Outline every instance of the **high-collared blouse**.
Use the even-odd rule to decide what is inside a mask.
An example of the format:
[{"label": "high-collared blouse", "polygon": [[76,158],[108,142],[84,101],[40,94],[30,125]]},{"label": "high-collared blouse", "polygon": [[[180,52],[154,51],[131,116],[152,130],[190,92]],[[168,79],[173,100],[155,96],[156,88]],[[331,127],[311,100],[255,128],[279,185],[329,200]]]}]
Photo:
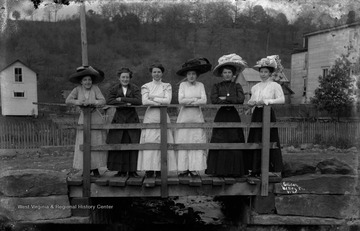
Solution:
[{"label": "high-collared blouse", "polygon": [[[120,105],[127,104],[136,105],[140,105],[142,104],[141,97],[140,89],[136,85],[130,84],[128,84],[128,86],[125,94],[124,95],[124,90],[121,84],[118,84],[110,89],[109,92],[107,100],[107,104],[112,105]],[[121,101],[116,100],[119,96],[121,99]]]},{"label": "high-collared blouse", "polygon": [[[170,84],[171,83],[164,83],[160,80],[161,81],[157,81],[153,80],[153,81],[143,85],[141,88],[142,100],[143,105],[160,105],[158,104],[165,105],[170,104],[172,97],[172,88]],[[153,100],[149,99],[153,97]]]},{"label": "high-collared blouse", "polygon": [[263,99],[265,105],[272,104],[281,104],[285,103],[285,99],[283,91],[281,85],[275,82],[269,78],[265,81],[258,83],[252,87],[251,92],[251,97],[249,101],[250,102],[258,102]]},{"label": "high-collared blouse", "polygon": [[178,100],[180,104],[190,104],[195,105],[206,104],[207,100],[207,95],[206,97],[205,89],[203,83],[199,82],[189,83],[187,80],[186,82],[182,82],[179,87]]},{"label": "high-collared blouse", "polygon": [[[241,104],[243,103],[245,98],[243,90],[240,84],[229,81],[222,81],[222,82],[215,84],[212,89],[211,94],[211,100],[213,104]],[[226,97],[226,99],[222,100],[218,97]]]}]

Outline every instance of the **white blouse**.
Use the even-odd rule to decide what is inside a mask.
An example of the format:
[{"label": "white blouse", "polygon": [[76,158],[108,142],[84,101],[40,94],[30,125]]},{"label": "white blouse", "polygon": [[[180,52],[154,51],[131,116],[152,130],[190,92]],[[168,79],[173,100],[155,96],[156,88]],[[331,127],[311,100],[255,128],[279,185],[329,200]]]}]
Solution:
[{"label": "white blouse", "polygon": [[179,87],[178,100],[180,104],[190,104],[195,105],[206,104],[207,100],[207,99],[204,86],[201,82],[189,83],[187,80],[186,82],[182,82]]},{"label": "white blouse", "polygon": [[153,81],[143,85],[141,88],[142,100],[143,105],[163,105],[170,104],[172,97],[172,88],[170,84],[171,83],[164,83],[160,81],[157,81],[153,80]]},{"label": "white blouse", "polygon": [[266,81],[258,83],[251,88],[251,97],[248,103],[249,104],[255,103],[253,104],[255,104],[260,101],[263,100],[263,101],[265,105],[272,104],[283,104],[285,103],[285,99],[283,91],[281,85],[275,82],[273,82],[270,78],[266,80]]}]

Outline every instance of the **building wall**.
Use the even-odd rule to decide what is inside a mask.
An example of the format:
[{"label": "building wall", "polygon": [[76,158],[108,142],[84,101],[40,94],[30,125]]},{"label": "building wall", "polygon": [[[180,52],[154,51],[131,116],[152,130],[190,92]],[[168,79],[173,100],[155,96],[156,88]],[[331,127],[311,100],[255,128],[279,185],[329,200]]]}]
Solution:
[{"label": "building wall", "polygon": [[298,53],[292,54],[291,61],[291,78],[290,87],[294,92],[294,93],[291,97],[291,103],[294,104],[300,104],[305,102],[307,96],[303,96],[304,86],[304,77],[305,79],[307,75],[306,62],[307,52],[300,52],[302,53]]},{"label": "building wall", "polygon": [[[5,69],[0,73],[1,87],[1,97],[2,115],[38,115],[38,106],[32,103],[38,101],[37,94],[37,78],[36,73],[21,63],[17,62]],[[15,68],[22,68],[22,82],[15,82]],[[19,92],[25,91],[25,98],[14,98],[14,91]]]},{"label": "building wall", "polygon": [[330,32],[309,36],[308,39],[308,71],[307,94],[307,101],[309,101],[310,97],[314,96],[315,89],[319,86],[318,77],[323,74],[323,69],[326,68],[330,69],[336,59],[342,54],[350,54],[350,61],[355,61],[359,55],[360,41],[360,25],[357,26],[345,28],[338,30],[328,31]]}]

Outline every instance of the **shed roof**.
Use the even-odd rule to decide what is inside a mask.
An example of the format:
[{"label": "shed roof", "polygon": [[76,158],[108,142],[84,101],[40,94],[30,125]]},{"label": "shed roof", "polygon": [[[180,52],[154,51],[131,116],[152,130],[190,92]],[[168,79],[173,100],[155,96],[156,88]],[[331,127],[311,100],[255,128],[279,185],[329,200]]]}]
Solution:
[{"label": "shed roof", "polygon": [[1,72],[17,62],[19,62],[31,70],[36,73],[35,71],[23,62],[20,60],[18,59],[14,61],[6,66],[2,69],[1,69],[0,73]]}]

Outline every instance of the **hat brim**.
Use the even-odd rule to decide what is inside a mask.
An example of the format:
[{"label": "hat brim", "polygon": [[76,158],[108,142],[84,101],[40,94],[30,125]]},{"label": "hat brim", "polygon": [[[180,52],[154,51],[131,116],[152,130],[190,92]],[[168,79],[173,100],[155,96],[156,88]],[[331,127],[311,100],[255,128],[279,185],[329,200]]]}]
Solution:
[{"label": "hat brim", "polygon": [[100,74],[88,69],[86,69],[84,70],[79,72],[73,73],[75,74],[70,75],[69,80],[70,82],[80,84],[83,77],[88,76],[90,76],[92,79],[92,84],[96,84],[101,82],[104,80],[104,76],[100,75]]},{"label": "hat brim", "polygon": [[176,72],[176,74],[182,76],[186,76],[187,72],[190,71],[196,71],[199,75],[202,74],[203,74],[211,70],[211,64],[199,64],[201,65],[186,67]]},{"label": "hat brim", "polygon": [[235,67],[236,71],[235,71],[234,75],[237,75],[243,71],[246,67],[246,65],[234,62],[225,62],[227,63],[218,64],[213,70],[213,74],[218,77],[222,77],[220,72],[220,68],[224,66],[231,66]]},{"label": "hat brim", "polygon": [[257,65],[253,66],[253,69],[257,70],[255,71],[260,71],[261,68],[269,68],[275,70],[275,67],[271,66],[266,66]]}]

